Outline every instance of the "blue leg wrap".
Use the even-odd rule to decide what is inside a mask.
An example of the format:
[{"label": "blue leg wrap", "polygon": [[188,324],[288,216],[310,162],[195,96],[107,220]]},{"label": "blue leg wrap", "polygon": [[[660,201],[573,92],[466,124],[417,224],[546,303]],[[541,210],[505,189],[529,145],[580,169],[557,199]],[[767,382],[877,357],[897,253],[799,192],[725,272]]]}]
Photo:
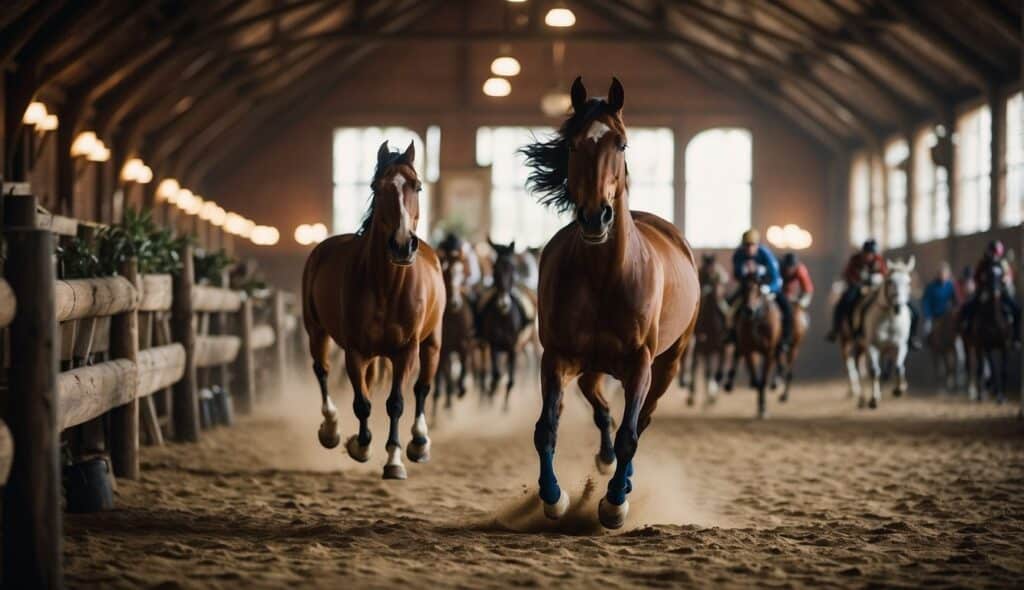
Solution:
[{"label": "blue leg wrap", "polygon": [[539,494],[542,500],[548,504],[553,504],[557,502],[561,494],[554,471],[553,464],[553,451],[547,450],[539,452],[540,463]]}]

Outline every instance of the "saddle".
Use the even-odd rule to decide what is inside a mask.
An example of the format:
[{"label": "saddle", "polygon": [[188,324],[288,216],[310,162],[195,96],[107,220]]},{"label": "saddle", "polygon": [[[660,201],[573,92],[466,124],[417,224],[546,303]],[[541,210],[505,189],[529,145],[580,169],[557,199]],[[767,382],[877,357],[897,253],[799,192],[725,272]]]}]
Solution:
[{"label": "saddle", "polygon": [[862,292],[853,305],[849,315],[846,320],[852,335],[856,338],[862,337],[864,315],[866,311],[877,299],[881,292],[881,288],[877,286],[875,287],[870,287],[866,293]]}]

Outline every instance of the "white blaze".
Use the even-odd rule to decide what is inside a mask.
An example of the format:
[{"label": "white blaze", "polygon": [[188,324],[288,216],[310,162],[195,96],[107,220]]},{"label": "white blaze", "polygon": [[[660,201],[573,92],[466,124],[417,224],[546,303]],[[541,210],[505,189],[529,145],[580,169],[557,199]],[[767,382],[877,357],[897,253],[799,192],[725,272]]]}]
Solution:
[{"label": "white blaze", "polygon": [[589,128],[586,135],[586,139],[593,140],[595,143],[599,141],[602,136],[611,130],[607,125],[599,121],[594,121]]},{"label": "white blaze", "polygon": [[401,174],[396,174],[393,179],[397,192],[398,203],[400,210],[400,222],[398,230],[395,237],[396,241],[400,246],[404,246],[409,241],[412,231],[412,223],[410,215],[404,203],[404,186],[406,182],[406,178]]}]

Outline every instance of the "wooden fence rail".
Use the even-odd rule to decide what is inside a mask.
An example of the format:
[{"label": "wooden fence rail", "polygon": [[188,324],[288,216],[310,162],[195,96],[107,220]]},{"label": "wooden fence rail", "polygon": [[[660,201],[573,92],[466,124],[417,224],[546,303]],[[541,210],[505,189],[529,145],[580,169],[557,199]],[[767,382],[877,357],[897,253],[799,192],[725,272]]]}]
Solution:
[{"label": "wooden fence rail", "polygon": [[[109,426],[109,452],[115,475],[133,479],[139,473],[140,417],[151,441],[163,442],[151,395],[166,391],[169,426],[179,441],[196,441],[200,436],[198,372],[232,381],[231,390],[239,412],[250,412],[255,398],[256,354],[267,355],[278,390],[283,384],[287,350],[298,322],[286,312],[287,294],[275,291],[263,313],[270,322],[253,325],[254,306],[262,302],[224,287],[195,284],[191,247],[180,252],[185,268],[177,275],[140,275],[131,259],[115,277],[57,280],[54,265],[54,232],[73,235],[83,225],[71,219],[38,213],[34,196],[7,196],[4,200],[4,223],[8,255],[0,285],[0,329],[8,328],[9,359],[6,401],[0,423],[0,484],[4,484],[2,587],[61,587],[61,432],[103,418]],[[69,347],[84,338],[76,328],[93,337],[99,319],[109,318],[109,345],[105,348],[107,360],[60,371],[61,323],[70,331]],[[78,364],[91,363],[89,354],[75,360]],[[217,333],[205,333],[209,325],[216,326]]]}]

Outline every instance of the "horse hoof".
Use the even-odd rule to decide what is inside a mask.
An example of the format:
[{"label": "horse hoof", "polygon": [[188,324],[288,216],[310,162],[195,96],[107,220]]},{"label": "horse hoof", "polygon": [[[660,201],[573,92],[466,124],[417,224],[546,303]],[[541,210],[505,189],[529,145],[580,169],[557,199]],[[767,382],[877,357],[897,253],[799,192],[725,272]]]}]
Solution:
[{"label": "horse hoof", "polygon": [[346,441],[346,449],[350,457],[358,462],[364,463],[368,461],[370,456],[370,445],[360,446],[357,435],[353,435]]},{"label": "horse hoof", "polygon": [[430,449],[431,443],[429,438],[427,438],[425,443],[418,443],[414,441],[410,442],[407,451],[407,456],[409,460],[418,463],[427,463],[430,459]]},{"label": "horse hoof", "polygon": [[733,383],[729,382],[726,382],[723,388],[726,393],[731,393],[733,390]]},{"label": "horse hoof", "polygon": [[340,443],[341,434],[337,423],[330,424],[324,421],[321,425],[318,431],[318,436],[320,444],[326,449],[335,449]]},{"label": "horse hoof", "polygon": [[384,466],[383,471],[383,479],[388,480],[407,480],[407,472],[403,464],[399,463],[400,464],[389,464]]},{"label": "horse hoof", "polygon": [[600,453],[595,456],[595,462],[598,472],[603,475],[608,475],[614,472],[616,467],[617,461],[613,456],[611,463],[607,463],[602,460]]},{"label": "horse hoof", "polygon": [[689,407],[693,407],[695,405],[695,401],[694,397],[690,396],[691,397],[688,397],[686,401],[686,405]]},{"label": "horse hoof", "polygon": [[604,528],[613,530],[621,528],[624,524],[629,510],[629,503],[627,499],[622,505],[615,505],[608,501],[607,498],[602,498],[599,503],[598,512],[599,520]]},{"label": "horse hoof", "polygon": [[867,403],[863,397],[859,397],[857,405],[858,409],[863,409],[867,407]]},{"label": "horse hoof", "polygon": [[768,414],[767,410],[763,409],[759,409],[757,413],[756,418],[759,420],[763,420],[767,418]]},{"label": "horse hoof", "polygon": [[570,499],[568,495],[564,490],[560,490],[560,495],[557,501],[553,505],[542,501],[544,508],[544,513],[547,518],[553,520],[557,520],[564,516],[569,507]]},{"label": "horse hoof", "polygon": [[783,393],[777,400],[781,403],[786,403],[788,400],[788,394]]},{"label": "horse hoof", "polygon": [[868,408],[873,410],[878,408],[878,403],[877,399],[873,398],[868,402]]}]

